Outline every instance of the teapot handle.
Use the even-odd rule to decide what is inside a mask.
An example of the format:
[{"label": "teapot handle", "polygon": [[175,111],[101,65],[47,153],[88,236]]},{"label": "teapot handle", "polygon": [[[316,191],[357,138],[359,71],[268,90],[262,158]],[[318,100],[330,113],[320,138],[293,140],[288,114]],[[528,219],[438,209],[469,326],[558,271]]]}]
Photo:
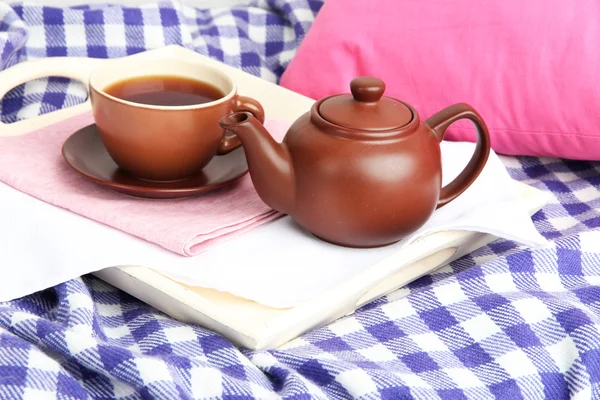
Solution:
[{"label": "teapot handle", "polygon": [[455,104],[437,113],[426,120],[425,122],[434,132],[439,142],[442,141],[449,126],[460,119],[469,119],[475,126],[477,133],[477,141],[476,148],[472,157],[463,171],[451,182],[441,189],[440,197],[436,208],[440,208],[455,199],[467,189],[472,184],[482,171],[488,159],[491,145],[489,133],[486,124],[478,113],[470,106],[466,104]]}]

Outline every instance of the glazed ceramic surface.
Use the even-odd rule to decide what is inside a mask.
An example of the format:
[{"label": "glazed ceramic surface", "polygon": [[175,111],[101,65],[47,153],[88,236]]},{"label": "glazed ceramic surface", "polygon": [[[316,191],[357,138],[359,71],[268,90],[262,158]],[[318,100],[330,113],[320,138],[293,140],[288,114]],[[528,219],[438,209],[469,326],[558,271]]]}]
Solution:
[{"label": "glazed ceramic surface", "polygon": [[[351,95],[343,94],[327,97],[316,102],[310,111],[296,120],[287,133],[283,143],[276,143],[256,118],[248,112],[234,113],[223,118],[220,124],[240,137],[248,158],[250,175],[258,193],[265,202],[278,211],[289,214],[301,226],[316,236],[332,243],[355,247],[373,247],[393,243],[416,231],[428,220],[435,209],[448,203],[465,191],[479,175],[487,160],[490,149],[489,133],[483,120],[475,110],[466,104],[459,104],[448,107],[425,121],[421,121],[415,109],[404,102],[383,96],[385,88],[384,82],[372,77],[358,77],[351,82]],[[471,120],[478,129],[478,142],[474,155],[462,173],[448,185],[442,188],[442,177],[440,143],[447,129],[453,122],[465,118]]]},{"label": "glazed ceramic surface", "polygon": [[[208,164],[216,154],[224,154],[241,145],[236,137],[228,138],[224,136],[224,130],[219,125],[220,118],[234,111],[245,110],[251,112],[263,123],[264,119],[264,110],[256,100],[238,95],[235,82],[224,72],[200,63],[196,64],[179,61],[153,60],[133,61],[115,62],[96,69],[89,78],[90,96],[94,118],[104,145],[116,164],[138,178],[153,181],[174,181],[184,179],[197,173]],[[225,94],[221,99],[201,104],[186,106],[157,106],[130,102],[108,95],[103,89],[117,82],[133,78],[154,75],[185,77],[210,83]]]},{"label": "glazed ceramic surface", "polygon": [[65,141],[62,151],[64,158],[72,168],[86,178],[96,183],[125,194],[140,197],[161,199],[186,197],[212,191],[235,182],[246,174],[248,170],[246,159],[242,148],[235,149],[227,154],[214,157],[201,171],[184,180],[169,183],[151,182],[138,179],[126,173],[115,163],[106,150],[95,125],[90,125],[76,132]]}]

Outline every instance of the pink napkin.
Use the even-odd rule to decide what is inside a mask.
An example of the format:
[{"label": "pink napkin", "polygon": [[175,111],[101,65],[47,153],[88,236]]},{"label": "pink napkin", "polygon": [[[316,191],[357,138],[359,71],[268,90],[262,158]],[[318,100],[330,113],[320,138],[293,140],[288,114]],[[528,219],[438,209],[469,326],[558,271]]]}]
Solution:
[{"label": "pink napkin", "polygon": [[[248,174],[234,184],[223,189],[190,198],[163,200],[136,198],[115,192],[88,181],[70,168],[61,155],[62,143],[75,131],[94,122],[90,112],[22,136],[0,137],[0,181],[18,190],[51,204],[55,205],[136,236],[185,256],[192,256],[220,243],[280,216],[259,198]],[[267,121],[266,126],[276,140],[282,140],[288,125],[275,121]]]}]

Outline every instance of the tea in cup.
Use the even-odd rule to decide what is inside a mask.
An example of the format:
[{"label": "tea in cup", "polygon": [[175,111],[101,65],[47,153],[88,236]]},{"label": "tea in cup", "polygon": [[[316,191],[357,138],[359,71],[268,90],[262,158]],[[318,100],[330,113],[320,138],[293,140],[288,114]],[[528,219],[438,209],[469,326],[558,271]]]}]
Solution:
[{"label": "tea in cup", "polygon": [[220,118],[233,112],[246,110],[254,114],[259,120],[264,121],[264,110],[258,101],[238,94],[235,82],[224,72],[201,63],[192,63],[174,60],[119,60],[99,67],[92,72],[89,79],[90,97],[94,119],[101,139],[110,156],[121,169],[138,178],[151,181],[178,181],[200,172],[214,156],[226,154],[240,146],[242,142],[235,136],[228,136],[219,123]]}]

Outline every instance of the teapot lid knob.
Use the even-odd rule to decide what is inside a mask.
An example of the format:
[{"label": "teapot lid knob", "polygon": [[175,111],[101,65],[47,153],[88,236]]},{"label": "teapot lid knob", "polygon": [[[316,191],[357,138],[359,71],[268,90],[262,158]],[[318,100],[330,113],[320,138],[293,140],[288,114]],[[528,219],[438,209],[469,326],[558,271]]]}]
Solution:
[{"label": "teapot lid knob", "polygon": [[358,77],[353,79],[350,84],[351,93],[356,101],[371,103],[376,102],[382,97],[385,91],[385,83],[380,79],[373,77],[364,76],[362,77]]},{"label": "teapot lid knob", "polygon": [[347,93],[336,95],[323,99],[317,111],[321,118],[335,125],[351,129],[369,131],[377,131],[397,129],[409,123],[413,117],[412,111],[402,102],[393,98],[384,96],[386,85],[382,80],[371,76],[361,76],[353,79],[350,83],[351,95]]}]

